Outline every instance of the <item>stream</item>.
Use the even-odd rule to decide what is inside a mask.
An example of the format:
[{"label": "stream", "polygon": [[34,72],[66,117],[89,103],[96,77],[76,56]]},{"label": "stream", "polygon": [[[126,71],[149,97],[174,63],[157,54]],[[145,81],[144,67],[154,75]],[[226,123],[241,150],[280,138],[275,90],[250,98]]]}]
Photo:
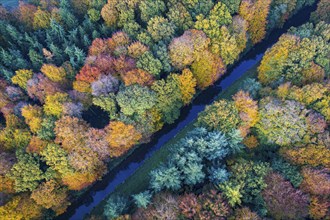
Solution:
[{"label": "stream", "polygon": [[122,183],[140,167],[144,162],[144,161],[152,156],[154,152],[161,148],[167,141],[176,136],[176,134],[195,119],[200,112],[204,110],[205,106],[211,104],[216,98],[221,91],[227,88],[261,60],[266,50],[276,43],[281,35],[286,32],[292,26],[300,26],[309,20],[310,13],[316,9],[316,3],[313,6],[307,7],[301,10],[288,21],[285,24],[282,29],[276,29],[272,31],[268,38],[261,43],[257,44],[232,67],[227,70],[227,74],[220,79],[212,86],[200,93],[194,101],[189,106],[182,108],[180,118],[176,120],[174,124],[164,126],[164,128],[153,136],[151,142],[142,145],[116,167],[112,170],[86,192],[68,208],[67,212],[56,218],[59,220],[80,220],[111,193],[112,193],[117,186]]}]

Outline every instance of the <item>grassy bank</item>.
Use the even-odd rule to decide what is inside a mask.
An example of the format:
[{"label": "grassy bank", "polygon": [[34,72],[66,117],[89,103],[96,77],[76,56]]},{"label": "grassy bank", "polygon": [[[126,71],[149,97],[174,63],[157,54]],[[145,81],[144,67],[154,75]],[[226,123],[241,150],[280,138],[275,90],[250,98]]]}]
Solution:
[{"label": "grassy bank", "polygon": [[[194,120],[178,133],[175,137],[171,139],[157,151],[148,159],[146,160],[144,164],[140,166],[136,172],[132,175],[124,182],[117,187],[114,192],[108,195],[99,205],[94,208],[90,214],[93,215],[101,216],[103,212],[104,206],[107,200],[110,196],[115,194],[119,195],[128,196],[139,193],[148,189],[150,177],[149,176],[150,171],[156,168],[163,162],[165,162],[170,153],[170,148],[182,138],[190,131],[194,128],[194,124],[196,120]],[[257,70],[258,63],[230,86],[225,90],[220,93],[217,99],[230,99],[241,87],[244,80],[249,77],[254,78],[257,74]]]}]

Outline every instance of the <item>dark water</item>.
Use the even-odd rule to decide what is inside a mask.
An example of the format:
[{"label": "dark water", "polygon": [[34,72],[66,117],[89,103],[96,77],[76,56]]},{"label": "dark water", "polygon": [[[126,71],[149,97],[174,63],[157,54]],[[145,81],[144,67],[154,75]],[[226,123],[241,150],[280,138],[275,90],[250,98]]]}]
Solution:
[{"label": "dark water", "polygon": [[2,5],[7,8],[12,9],[18,6],[18,0],[0,0],[0,5]]},{"label": "dark water", "polygon": [[257,45],[248,53],[234,66],[228,70],[226,75],[213,86],[204,91],[194,100],[192,104],[182,109],[181,116],[174,124],[165,126],[162,130],[154,135],[153,139],[150,143],[142,145],[137,149],[124,161],[86,192],[83,197],[71,205],[66,213],[58,217],[58,219],[65,219],[78,220],[83,219],[83,216],[88,213],[96,206],[121,183],[123,182],[139,168],[147,158],[151,157],[153,153],[163,146],[167,141],[174,137],[178,132],[195,119],[200,112],[204,110],[205,106],[212,103],[220,92],[228,87],[262,59],[263,55],[267,49],[277,42],[279,37],[288,30],[289,27],[294,26],[299,26],[308,21],[310,14],[310,12],[316,9],[316,5],[303,9],[286,23],[282,29],[274,30],[265,41]]},{"label": "dark water", "polygon": [[100,107],[92,105],[88,110],[83,112],[82,117],[85,121],[89,123],[91,127],[101,129],[108,125],[110,120],[109,115],[107,112],[103,111]]},{"label": "dark water", "polygon": [[3,113],[0,112],[0,128],[1,126],[1,125],[5,125],[5,119]]}]

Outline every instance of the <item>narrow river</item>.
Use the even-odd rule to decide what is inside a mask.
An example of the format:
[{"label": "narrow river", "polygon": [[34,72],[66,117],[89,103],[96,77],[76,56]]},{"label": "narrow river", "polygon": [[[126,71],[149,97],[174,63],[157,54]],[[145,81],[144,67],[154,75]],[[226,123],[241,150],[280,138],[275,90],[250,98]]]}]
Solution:
[{"label": "narrow river", "polygon": [[261,60],[266,50],[279,40],[277,39],[292,26],[299,26],[308,21],[311,12],[316,9],[316,3],[314,6],[305,8],[295,15],[285,24],[283,28],[274,30],[265,41],[257,45],[244,56],[240,60],[237,64],[228,70],[226,75],[219,80],[211,87],[202,92],[193,102],[192,104],[182,109],[181,116],[174,124],[165,126],[162,130],[154,135],[153,140],[149,143],[142,145],[137,149],[125,160],[87,191],[79,200],[75,202],[69,207],[67,212],[57,218],[60,220],[64,219],[79,220],[83,219],[83,216],[87,214],[121,183],[123,182],[139,168],[143,164],[145,160],[149,158],[169,140],[174,137],[182,129],[196,118],[200,112],[204,110],[205,106],[211,104],[215,99],[219,93],[227,88],[240,77]]}]

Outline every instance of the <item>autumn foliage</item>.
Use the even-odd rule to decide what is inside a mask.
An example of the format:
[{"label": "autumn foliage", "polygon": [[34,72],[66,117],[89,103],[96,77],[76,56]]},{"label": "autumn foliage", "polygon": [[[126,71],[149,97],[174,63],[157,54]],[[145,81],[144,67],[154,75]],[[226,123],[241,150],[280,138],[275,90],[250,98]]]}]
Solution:
[{"label": "autumn foliage", "polygon": [[272,0],[265,0],[267,1],[259,0],[254,1],[248,0],[243,0],[240,6],[239,13],[248,23],[249,24],[248,28],[249,32],[251,35],[251,39],[254,44],[255,44],[261,41],[265,37],[266,33],[267,17],[269,12],[271,1]]},{"label": "autumn foliage", "polygon": [[134,126],[130,125],[127,125],[122,122],[118,121],[113,121],[115,122],[110,122],[109,126],[106,128],[107,132],[107,141],[108,141],[111,148],[110,149],[110,154],[112,157],[116,157],[120,156],[126,152],[135,144],[140,140],[141,136],[139,132],[135,130]]},{"label": "autumn foliage", "polygon": [[209,86],[213,84],[216,80],[220,78],[220,76],[224,74],[226,68],[221,59],[215,55],[210,52],[206,51],[200,53],[196,59],[192,64],[191,66],[191,70],[193,74],[197,81],[197,85],[200,89],[204,89]]},{"label": "autumn foliage", "polygon": [[290,183],[284,180],[280,175],[275,173],[272,173],[267,176],[266,180],[267,186],[263,192],[263,196],[267,205],[268,210],[274,218],[279,219],[298,219],[307,217],[308,213],[308,197],[298,190],[293,188]]},{"label": "autumn foliage", "polygon": [[182,98],[182,102],[186,105],[188,105],[190,103],[196,92],[196,87],[197,83],[192,73],[189,69],[184,69],[181,75],[175,74],[171,75],[175,81],[177,81],[179,88],[181,92]]},{"label": "autumn foliage", "polygon": [[88,65],[85,65],[81,70],[77,76],[76,77],[77,80],[85,82],[90,83],[94,81],[99,77],[101,73],[99,69],[96,67],[92,67]]},{"label": "autumn foliage", "polygon": [[[108,172],[108,163],[114,161],[142,143],[148,142],[167,124],[175,124],[180,118],[184,105],[189,112],[191,102],[200,92],[215,84],[237,60],[265,38],[275,27],[281,27],[292,15],[315,1],[265,0],[124,0],[30,0],[20,2],[12,11],[0,5],[0,219],[53,219],[67,211],[68,205]],[[276,219],[326,219],[329,214],[329,124],[330,119],[329,50],[328,0],[321,0],[311,18],[311,23],[291,28],[265,53],[258,68],[258,77],[251,73],[251,78],[237,82],[237,91],[230,90],[220,94],[222,98],[210,105],[196,118],[196,128],[169,151],[169,161],[152,173],[150,186],[154,191],[149,191],[144,183],[131,189],[137,194],[125,199],[108,199],[103,213],[107,218],[132,219]],[[192,109],[199,112],[205,103],[200,102]],[[171,192],[158,192],[163,188],[171,189]]]},{"label": "autumn foliage", "polygon": [[150,86],[154,82],[154,78],[152,75],[145,71],[140,69],[133,69],[133,70],[126,72],[122,73],[121,76],[121,77],[127,87],[128,86],[134,84],[138,84],[144,86]]},{"label": "autumn foliage", "polygon": [[44,64],[41,68],[41,72],[45,75],[51,80],[55,82],[60,82],[64,80],[65,80],[66,74],[65,69],[62,67],[57,67],[53,65],[49,64]]},{"label": "autumn foliage", "polygon": [[54,180],[50,180],[50,181],[44,183],[40,185],[38,189],[37,189],[31,194],[31,198],[39,205],[43,206],[43,207],[48,209],[50,208],[54,210],[58,215],[63,213],[66,209],[69,204],[68,200],[68,196],[67,189],[66,189],[62,187]]}]

